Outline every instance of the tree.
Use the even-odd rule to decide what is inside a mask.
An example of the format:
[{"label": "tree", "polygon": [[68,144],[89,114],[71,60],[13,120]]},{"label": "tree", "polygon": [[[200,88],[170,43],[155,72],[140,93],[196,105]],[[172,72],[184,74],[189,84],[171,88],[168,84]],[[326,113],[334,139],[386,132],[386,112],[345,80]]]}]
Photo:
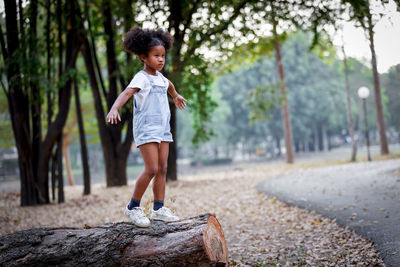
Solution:
[{"label": "tree", "polygon": [[286,154],[286,163],[294,163],[293,144],[293,139],[291,126],[290,115],[287,98],[286,97],[286,87],[284,73],[281,56],[281,43],[277,31],[277,26],[278,22],[276,17],[274,14],[275,10],[276,10],[274,6],[271,1],[272,12],[273,36],[275,49],[275,53],[277,65],[280,81],[280,88],[282,100],[281,105],[282,103],[282,113],[284,129],[285,138]]},{"label": "tree", "polygon": [[344,93],[340,91],[341,85],[341,77],[336,66],[337,62],[336,59],[331,59],[331,54],[335,56],[336,52],[325,48],[326,56],[321,56],[318,49],[313,50],[309,50],[312,40],[311,34],[306,34],[298,31],[285,42],[283,63],[286,67],[287,73],[286,81],[291,91],[288,95],[289,101],[292,102],[290,107],[293,115],[293,124],[294,140],[296,151],[300,150],[301,145],[303,149],[308,145],[313,150],[328,150],[330,146],[329,143],[329,136],[340,133],[343,128],[345,120],[345,112]]},{"label": "tree", "polygon": [[[88,120],[94,118],[94,113],[92,107],[94,101],[87,101],[88,97],[83,93],[84,98],[83,105],[81,104],[80,87],[79,89],[78,78],[74,78],[74,99],[75,111],[71,110],[68,117],[65,127],[63,131],[63,148],[62,150],[65,161],[65,165],[67,176],[67,180],[69,185],[74,185],[74,180],[72,176],[72,171],[69,156],[69,145],[74,142],[76,138],[74,138],[76,134],[79,136],[79,140],[81,149],[81,160],[82,162],[83,174],[84,194],[90,194],[90,172],[88,158],[88,153],[87,149],[85,132],[83,119]],[[92,135],[95,132],[92,126],[89,130]]]},{"label": "tree", "polygon": [[357,146],[354,136],[353,115],[352,117],[351,106],[351,100],[348,75],[349,77],[349,72],[346,53],[345,52],[344,46],[342,46],[343,59],[344,69],[345,80],[346,96],[347,109],[348,127],[351,140],[352,149],[351,156],[351,161],[355,161],[356,160]]},{"label": "tree", "polygon": [[90,194],[90,172],[88,160],[88,155],[86,141],[84,126],[81,103],[79,94],[77,81],[75,79],[74,84],[74,93],[76,105],[76,112],[78,124],[80,141],[81,150],[82,158],[81,156],[82,161],[83,171],[84,195],[86,195]]},{"label": "tree", "polygon": [[[323,137],[340,133],[344,122],[344,111],[343,94],[339,92],[340,84],[340,76],[336,65],[326,63],[321,59],[316,51],[310,51],[311,35],[299,32],[289,35],[282,49],[282,62],[286,70],[286,82],[291,89],[287,95],[293,115],[293,136],[296,152],[317,147],[328,149],[327,137],[323,143]],[[279,136],[281,130],[277,126],[279,117],[276,108],[281,102],[280,85],[276,82],[278,73],[271,59],[264,59],[251,67],[246,76],[250,80],[257,81],[258,84],[253,83],[249,104],[252,120],[267,120],[270,132],[274,137]],[[230,78],[235,87],[245,87],[238,79]],[[240,71],[236,71],[233,76],[239,76]],[[270,77],[269,79],[261,77]]]},{"label": "tree", "polygon": [[[105,114],[111,107],[117,96],[119,91],[123,90],[125,86],[125,81],[118,57],[122,52],[120,46],[115,46],[116,31],[118,37],[121,37],[121,31],[115,29],[115,19],[112,14],[116,9],[118,5],[111,3],[113,2],[103,0],[95,3],[99,8],[91,8],[86,0],[84,13],[88,26],[88,35],[83,37],[83,43],[81,51],[89,78],[91,88],[94,100],[94,104],[105,164],[107,186],[118,186],[127,184],[126,169],[127,158],[129,154],[133,138],[132,122],[132,103],[129,103],[122,111],[122,123],[115,125],[108,125],[105,121]],[[107,84],[102,77],[102,71],[97,54],[96,41],[95,35],[102,37],[106,44],[106,62],[108,78]],[[119,20],[124,26],[125,31],[133,20],[125,14],[131,14],[133,11],[129,1],[122,5],[125,9],[118,10],[125,20]],[[105,32],[99,33],[97,29],[100,27]],[[129,63],[131,57],[127,56],[126,60]],[[92,18],[96,21],[92,25]],[[108,84],[108,90],[105,88]]]},{"label": "tree", "polygon": [[[80,22],[76,20],[75,13],[76,5],[75,1],[69,1],[65,7],[67,12],[66,21],[66,45],[64,51],[62,46],[58,47],[61,54],[65,51],[65,63],[60,71],[62,75],[59,79],[58,104],[58,111],[54,119],[50,118],[47,131],[43,137],[40,117],[41,111],[41,90],[44,86],[41,78],[40,57],[40,47],[36,45],[40,38],[37,32],[38,5],[37,1],[31,1],[27,7],[29,18],[29,25],[25,25],[27,21],[23,14],[24,8],[19,0],[19,19],[17,13],[16,1],[5,1],[6,27],[7,42],[5,42],[2,31],[0,41],[3,59],[7,63],[5,67],[7,75],[7,89],[4,87],[7,96],[12,125],[19,158],[19,164],[21,184],[21,205],[31,205],[49,203],[48,181],[49,163],[53,149],[60,136],[67,117],[69,107],[71,90],[71,79],[80,44],[77,27]],[[59,201],[63,201],[62,182],[59,189]],[[28,51],[27,58],[24,52]],[[49,85],[52,81],[46,81]]]},{"label": "tree", "polygon": [[[293,138],[289,107],[287,96],[287,91],[284,68],[282,63],[281,44],[286,39],[286,32],[301,27],[308,27],[312,29],[314,33],[314,41],[318,40],[319,33],[315,25],[325,17],[321,14],[325,14],[330,7],[321,3],[310,3],[299,1],[269,1],[263,1],[261,5],[255,5],[254,10],[257,13],[272,25],[272,30],[271,37],[264,41],[266,49],[261,53],[269,53],[271,49],[271,45],[273,45],[279,78],[280,81],[279,86],[281,94],[281,103],[283,126],[285,138],[286,156],[286,163],[294,163],[293,144]],[[303,16],[308,13],[311,13],[312,15]],[[282,34],[278,33],[279,30]],[[261,50],[255,50],[258,52]]]},{"label": "tree", "polygon": [[[176,86],[179,92],[183,94],[190,101],[188,105],[191,109],[194,117],[194,125],[195,129],[194,142],[205,140],[212,130],[208,128],[206,123],[210,118],[210,112],[215,105],[211,100],[209,93],[211,83],[212,67],[206,59],[203,50],[207,48],[220,48],[231,42],[234,38],[227,29],[234,26],[236,31],[248,30],[246,26],[237,24],[233,25],[235,21],[245,21],[246,17],[243,10],[255,2],[250,0],[226,1],[210,1],[188,0],[186,1],[168,1],[167,7],[163,1],[144,1],[149,15],[144,20],[151,22],[159,27],[166,27],[174,38],[174,47],[170,53],[164,68],[166,75]],[[170,102],[171,116],[171,130],[175,142],[170,144],[168,163],[167,180],[177,180],[177,146],[178,138],[176,134],[176,107]],[[166,21],[162,21],[158,15],[169,13]]]},{"label": "tree", "polygon": [[271,73],[265,72],[266,65],[274,66],[272,62],[266,62],[263,60],[248,69],[246,68],[239,69],[221,76],[218,80],[218,86],[222,96],[222,100],[226,101],[231,110],[226,117],[226,121],[223,127],[228,129],[226,136],[228,143],[234,150],[241,148],[242,155],[252,152],[257,148],[261,148],[261,144],[265,142],[265,138],[268,134],[268,126],[259,122],[252,123],[252,116],[249,107],[250,98],[257,97],[257,93],[252,93],[250,89],[257,88],[264,84],[269,83],[273,76]]},{"label": "tree", "polygon": [[350,5],[351,17],[354,20],[359,23],[359,25],[366,33],[368,37],[371,54],[371,62],[373,75],[374,85],[374,90],[376,110],[376,114],[377,118],[380,141],[381,154],[384,155],[389,153],[388,143],[387,141],[385,124],[383,111],[381,87],[380,83],[379,74],[377,70],[377,62],[375,48],[374,35],[374,31],[373,29],[376,23],[374,20],[373,15],[371,11],[370,4],[369,0],[361,0],[363,1],[355,0],[343,0],[344,3],[348,3]]}]

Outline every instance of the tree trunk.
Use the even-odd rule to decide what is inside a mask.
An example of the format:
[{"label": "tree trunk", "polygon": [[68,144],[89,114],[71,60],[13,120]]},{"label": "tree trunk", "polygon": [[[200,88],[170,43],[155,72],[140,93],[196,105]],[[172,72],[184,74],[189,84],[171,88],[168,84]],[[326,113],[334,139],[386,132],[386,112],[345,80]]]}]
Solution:
[{"label": "tree trunk", "polygon": [[[60,140],[62,137],[62,131],[68,115],[70,105],[71,91],[72,78],[68,77],[66,80],[64,85],[59,89],[58,96],[59,99],[58,104],[58,114],[52,123],[48,127],[47,133],[41,144],[40,154],[38,155],[39,159],[38,170],[37,170],[40,188],[43,188],[40,204],[49,203],[48,176],[49,166],[49,162],[53,148],[56,142],[60,143],[57,148],[62,149],[62,144]],[[65,65],[64,72],[69,72],[74,69],[81,43],[81,41],[78,34],[80,21],[77,21],[75,16],[76,6],[76,1],[68,1],[68,24],[66,38],[66,42]],[[59,197],[59,201],[63,202],[62,180],[59,176]],[[62,163],[57,166],[62,169]],[[61,169],[58,172],[62,174]]]},{"label": "tree trunk", "polygon": [[314,144],[313,147],[314,148],[313,151],[316,152],[319,150],[319,137],[318,124],[315,123],[313,129],[313,136],[314,134],[313,143]]},{"label": "tree trunk", "polygon": [[[46,25],[45,29],[46,33],[46,60],[48,68],[47,69],[47,80],[51,82],[51,63],[52,53],[50,36],[51,26],[51,15],[50,4],[50,0],[46,0]],[[52,99],[52,95],[50,91],[48,91],[47,93],[46,91],[47,101],[47,121],[48,125],[50,125],[52,120],[53,105],[51,104],[53,103]]]},{"label": "tree trunk", "polygon": [[63,203],[64,201],[64,190],[63,167],[63,156],[62,158],[63,150],[63,136],[64,135],[60,134],[57,144],[57,173],[58,193],[58,203]]},{"label": "tree trunk", "polygon": [[351,109],[351,101],[349,85],[348,76],[348,70],[347,59],[345,51],[344,46],[342,46],[342,50],[344,58],[343,61],[344,65],[345,83],[346,92],[347,110],[347,115],[349,131],[350,136],[351,140],[352,151],[351,154],[351,161],[355,161],[356,160],[357,146],[356,141],[355,143],[354,132],[353,119]]},{"label": "tree trunk", "polygon": [[[32,147],[32,151],[33,155],[32,160],[33,170],[37,170],[39,162],[39,157],[35,156],[40,154],[41,146],[42,135],[41,116],[41,95],[39,85],[38,83],[39,79],[38,67],[40,64],[38,59],[37,46],[37,27],[38,5],[37,0],[33,0],[35,1],[30,1],[29,10],[29,31],[27,35],[29,44],[29,59],[30,63],[29,74],[29,83],[31,95],[30,96],[31,119]],[[39,191],[44,192],[49,189],[45,186],[40,182],[42,177],[37,177],[38,173],[34,171],[34,183],[39,186]]]},{"label": "tree trunk", "polygon": [[56,182],[56,170],[57,164],[56,157],[56,153],[52,153],[51,157],[49,161],[49,166],[51,161],[51,185],[52,199],[54,202],[55,198]]},{"label": "tree trunk", "polygon": [[372,58],[371,60],[372,66],[374,85],[375,101],[376,107],[376,111],[380,141],[381,154],[384,155],[389,154],[388,142],[387,141],[385,126],[383,111],[381,95],[381,91],[379,78],[379,74],[377,70],[377,63],[374,44],[374,36],[372,20],[372,16],[373,15],[369,14],[368,19],[368,31],[369,35],[370,47]]},{"label": "tree trunk", "polygon": [[204,214],[199,216],[176,222],[168,223],[153,221],[150,228],[139,228],[128,222],[111,223],[92,228],[88,226],[84,229],[61,227],[63,228],[37,228],[14,233],[0,237],[0,256],[0,266],[70,266],[74,265],[91,266],[228,266],[228,249],[221,226],[214,215]]},{"label": "tree trunk", "polygon": [[107,65],[109,86],[109,90],[107,96],[107,105],[108,109],[110,109],[118,95],[117,88],[117,61],[115,51],[114,39],[113,28],[113,24],[111,12],[111,6],[110,1],[104,0],[102,1],[103,9],[103,18],[104,18],[103,22],[104,32],[106,36],[106,47]]},{"label": "tree trunk", "polygon": [[68,145],[69,141],[69,136],[70,135],[64,134],[62,140],[62,153],[65,160],[65,164],[67,176],[68,185],[71,186],[75,185],[74,184],[74,180],[72,176],[72,172],[71,167],[69,153]]},{"label": "tree trunk", "polygon": [[[38,203],[39,194],[34,182],[34,171],[32,158],[33,154],[31,145],[29,121],[30,121],[29,100],[27,92],[23,89],[21,78],[21,72],[18,60],[10,60],[6,69],[8,85],[7,97],[12,126],[18,154],[19,172],[21,184],[21,206],[34,205]],[[5,61],[11,58],[18,58],[20,44],[19,40],[17,22],[17,10],[15,1],[4,1],[5,10],[5,14],[7,45],[7,50],[2,49],[3,57]]]},{"label": "tree trunk", "polygon": [[90,171],[88,159],[88,154],[85,135],[84,125],[83,121],[81,108],[80,99],[77,82],[76,79],[74,83],[74,88],[76,107],[77,118],[79,130],[80,143],[81,149],[81,156],[83,171],[84,194],[85,195],[86,195],[90,194]]},{"label": "tree trunk", "polygon": [[[24,64],[19,60],[10,60],[6,67],[9,87],[7,95],[15,140],[18,152],[21,184],[21,206],[49,203],[48,173],[49,167],[49,161],[55,143],[58,139],[65,123],[68,112],[69,104],[70,82],[67,78],[65,85],[59,89],[59,103],[57,116],[54,122],[50,123],[44,141],[41,136],[40,113],[40,89],[37,84],[38,74],[36,68],[39,61],[36,46],[36,20],[38,15],[37,6],[37,1],[31,1],[29,6],[30,14],[30,26],[28,40],[33,43],[29,46],[31,58],[27,59],[32,63],[28,73],[21,73],[21,68],[20,64]],[[5,5],[7,36],[7,43],[8,51],[2,50],[5,60],[9,58],[21,58],[20,43],[18,32],[16,16],[16,5],[15,1],[5,1]],[[74,18],[74,1],[70,1],[67,12],[69,21],[69,26],[66,38],[67,43],[66,66],[67,71],[73,70],[80,43],[77,39],[75,26],[77,21]],[[28,74],[30,81],[29,85],[31,90],[28,93],[25,83],[21,80],[22,74]],[[62,46],[59,49],[62,54]]]},{"label": "tree trunk", "polygon": [[327,130],[327,128],[325,124],[323,124],[321,125],[322,139],[322,150],[324,151],[328,151],[329,149],[329,140]]},{"label": "tree trunk", "polygon": [[[124,144],[112,142],[117,140],[115,136],[112,136],[116,129],[113,131],[109,128],[114,127],[121,129],[123,124],[111,125],[107,126],[105,122],[105,116],[99,89],[96,77],[92,56],[91,47],[87,38],[83,35],[83,43],[81,50],[85,63],[93,96],[96,113],[97,122],[102,145],[104,160],[105,161],[106,177],[107,186],[119,186],[127,184],[126,168],[126,164],[130,149],[130,145],[132,142],[132,119],[129,119],[129,115],[125,111],[126,117],[122,116],[124,119],[131,120],[128,122],[128,129]],[[130,116],[132,118],[132,112]],[[120,132],[118,136],[121,136]]]},{"label": "tree trunk", "polygon": [[166,177],[167,181],[176,181],[177,179],[177,148],[177,144],[176,123],[176,108],[174,104],[170,102],[169,104],[170,108],[171,116],[170,122],[171,132],[174,142],[169,143],[169,151],[167,167],[167,172]]},{"label": "tree trunk", "polygon": [[[121,114],[122,122],[116,125],[106,125],[104,108],[99,86],[97,80],[96,73],[99,74],[99,80],[101,77],[99,67],[96,62],[96,52],[94,46],[93,39],[91,44],[86,36],[82,36],[83,42],[81,51],[84,58],[85,64],[89,77],[90,84],[93,95],[99,132],[103,151],[106,173],[106,177],[107,187],[127,185],[126,164],[133,138],[133,130],[132,109],[125,109]],[[121,78],[119,73],[115,51],[111,5],[107,1],[103,1],[103,5],[104,19],[103,24],[106,37],[106,48],[107,64],[109,84],[109,90],[107,93],[102,84],[103,94],[106,98],[107,108],[110,108],[117,97],[118,92],[117,83],[117,77]],[[122,133],[125,123],[128,124],[125,140],[122,140]],[[87,17],[88,22],[89,24],[89,17]],[[97,72],[95,67],[97,65]]]},{"label": "tree trunk", "polygon": [[293,140],[291,126],[289,109],[286,94],[286,89],[284,73],[281,57],[280,48],[281,45],[276,33],[276,23],[274,23],[274,31],[275,45],[276,59],[278,67],[278,71],[280,79],[280,88],[282,99],[282,112],[284,128],[285,141],[286,151],[286,163],[294,163],[294,158],[292,140]]},{"label": "tree trunk", "polygon": [[319,151],[323,151],[324,150],[324,146],[323,133],[322,125],[323,124],[319,123],[317,125],[318,142],[318,149]]},{"label": "tree trunk", "polygon": [[[279,136],[277,135],[276,137],[275,135],[276,147],[278,150],[278,155],[276,156],[281,156],[281,146],[280,144],[281,140]],[[275,154],[274,155],[275,157]]]}]

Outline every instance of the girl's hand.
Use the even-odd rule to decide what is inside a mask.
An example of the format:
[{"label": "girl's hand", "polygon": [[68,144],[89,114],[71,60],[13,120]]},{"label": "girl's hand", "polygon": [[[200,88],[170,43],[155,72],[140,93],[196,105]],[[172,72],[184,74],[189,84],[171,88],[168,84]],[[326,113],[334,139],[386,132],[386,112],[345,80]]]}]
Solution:
[{"label": "girl's hand", "polygon": [[106,117],[106,122],[110,123],[111,124],[115,124],[113,123],[117,124],[119,119],[120,122],[121,120],[121,118],[119,114],[117,109],[111,109],[107,116]]},{"label": "girl's hand", "polygon": [[182,110],[186,107],[186,103],[184,102],[188,101],[183,97],[181,95],[177,94],[173,99],[176,106],[178,108],[181,110]]}]

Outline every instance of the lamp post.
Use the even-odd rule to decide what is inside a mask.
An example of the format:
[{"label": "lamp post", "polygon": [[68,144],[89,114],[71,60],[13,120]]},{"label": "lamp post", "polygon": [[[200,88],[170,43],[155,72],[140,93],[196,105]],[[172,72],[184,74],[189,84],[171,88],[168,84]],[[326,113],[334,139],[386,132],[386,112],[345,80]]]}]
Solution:
[{"label": "lamp post", "polygon": [[358,96],[362,99],[363,105],[363,109],[365,125],[365,134],[367,147],[367,151],[368,161],[371,161],[370,151],[369,148],[370,144],[369,139],[369,135],[368,128],[367,119],[366,100],[368,97],[370,93],[368,88],[366,87],[360,87],[358,90]]}]

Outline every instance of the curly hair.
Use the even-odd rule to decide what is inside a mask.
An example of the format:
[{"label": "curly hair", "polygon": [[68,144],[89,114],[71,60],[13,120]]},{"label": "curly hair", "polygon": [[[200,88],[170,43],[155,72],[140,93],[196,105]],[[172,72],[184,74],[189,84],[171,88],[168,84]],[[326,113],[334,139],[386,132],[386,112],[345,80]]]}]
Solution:
[{"label": "curly hair", "polygon": [[143,29],[137,26],[132,28],[124,35],[122,45],[125,50],[129,52],[133,53],[137,55],[143,55],[141,54],[147,55],[152,47],[160,45],[164,46],[166,53],[172,48],[173,41],[172,37],[168,32],[161,29],[154,30],[150,29]]}]

